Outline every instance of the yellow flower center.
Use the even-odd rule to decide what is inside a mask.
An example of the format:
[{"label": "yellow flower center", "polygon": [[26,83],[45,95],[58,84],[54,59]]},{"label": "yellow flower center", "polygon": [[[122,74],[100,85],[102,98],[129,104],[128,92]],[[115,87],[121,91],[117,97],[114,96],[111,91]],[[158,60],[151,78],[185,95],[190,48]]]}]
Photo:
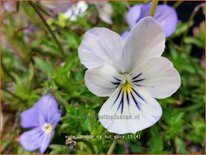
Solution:
[{"label": "yellow flower center", "polygon": [[50,133],[52,132],[52,128],[53,129],[51,124],[47,123],[45,123],[42,128],[44,132],[49,134]]},{"label": "yellow flower center", "polygon": [[122,83],[121,84],[122,90],[125,92],[130,92],[132,90],[132,86],[130,78],[126,75],[125,77],[125,81]]}]

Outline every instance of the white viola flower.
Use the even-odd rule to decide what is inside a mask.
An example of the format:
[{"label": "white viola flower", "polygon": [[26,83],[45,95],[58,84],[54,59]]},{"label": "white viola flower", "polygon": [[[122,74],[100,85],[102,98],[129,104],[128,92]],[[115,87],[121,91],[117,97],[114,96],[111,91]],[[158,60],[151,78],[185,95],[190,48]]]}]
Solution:
[{"label": "white viola flower", "polygon": [[98,114],[99,120],[104,127],[110,132],[121,134],[132,133],[142,130],[151,126],[159,120],[162,114],[162,108],[156,100],[155,98],[160,99],[171,96],[180,87],[180,78],[179,74],[168,59],[161,57],[165,47],[165,33],[161,26],[151,17],[146,17],[139,21],[134,28],[130,31],[126,40],[124,40],[116,33],[105,28],[94,28],[86,32],[80,45],[78,51],[81,63],[88,68],[85,75],[85,83],[89,90],[95,95],[104,97],[109,96],[109,98],[102,106]]},{"label": "white viola flower", "polygon": [[78,16],[83,16],[86,11],[88,7],[88,4],[84,1],[78,1],[78,2],[70,7],[64,14],[65,18],[70,18],[71,21],[76,21]]}]

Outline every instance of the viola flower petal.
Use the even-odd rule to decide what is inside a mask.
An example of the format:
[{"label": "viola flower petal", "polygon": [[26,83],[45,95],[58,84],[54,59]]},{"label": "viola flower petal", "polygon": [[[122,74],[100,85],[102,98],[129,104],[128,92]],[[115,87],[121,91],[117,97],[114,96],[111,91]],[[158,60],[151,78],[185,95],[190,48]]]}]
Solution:
[{"label": "viola flower petal", "polygon": [[[168,37],[176,30],[176,27],[178,19],[177,14],[174,8],[170,7],[171,6],[164,4],[166,5],[158,5],[156,8],[156,10],[154,16],[153,16],[156,21],[161,25],[165,32],[167,38]],[[145,17],[148,16],[149,11],[151,4],[146,4],[148,5],[143,5],[141,9],[141,14],[139,18],[140,19]]]},{"label": "viola flower petal", "polygon": [[28,151],[33,151],[37,149],[41,146],[41,141],[42,141],[44,136],[43,131],[39,128],[35,128],[31,130],[23,133],[20,137],[19,141],[23,148]]},{"label": "viola flower petal", "polygon": [[135,86],[134,85],[130,92],[129,90],[128,92],[123,90],[119,87],[102,106],[98,115],[99,119],[99,120],[104,127],[110,132],[120,134],[135,133],[151,126],[159,120],[162,114],[162,110],[161,107],[158,102],[149,95],[146,92]]},{"label": "viola flower petal", "polygon": [[82,64],[89,69],[96,67],[101,65],[108,64],[115,66],[117,68],[119,67],[120,55],[124,43],[121,37],[116,33],[108,29],[104,28],[94,28],[87,31],[84,36],[78,50],[79,57]]},{"label": "viola flower petal", "polygon": [[140,18],[142,5],[133,5],[135,6],[131,7],[127,13],[126,18],[126,20],[128,24],[130,29],[132,29],[136,24],[139,19]]},{"label": "viola flower petal", "polygon": [[39,124],[38,118],[37,117],[33,117],[38,113],[37,108],[37,106],[36,105],[32,107],[31,108],[25,111],[20,114],[20,120],[21,118],[20,126],[23,128],[28,128],[37,127]]},{"label": "viola flower petal", "polygon": [[129,33],[128,29],[127,31],[123,32],[121,36],[125,41]]},{"label": "viola flower petal", "polygon": [[40,125],[43,125],[44,123],[57,124],[57,122],[59,122],[61,114],[60,113],[58,109],[58,105],[54,97],[50,95],[47,94],[43,96],[41,100],[42,101],[41,103],[41,107],[40,105],[38,110],[39,112],[39,119]]},{"label": "viola flower petal", "polygon": [[[180,86],[181,82],[179,74],[172,64],[168,59],[161,57],[157,57],[159,58],[154,58],[148,59],[136,66],[136,68],[131,72],[130,77],[134,77],[140,73],[141,73],[141,77],[134,79],[134,83],[143,89],[151,95],[152,97],[160,99],[168,97],[172,95]],[[143,79],[145,80],[140,80]]]},{"label": "viola flower petal", "polygon": [[[56,126],[60,119],[61,115],[59,111],[58,110],[58,105],[54,97],[48,94],[45,94],[37,101],[33,107],[26,111],[21,114],[21,125],[24,127],[34,127],[30,125],[33,119],[36,123],[35,126],[37,126],[35,128],[22,134],[20,137],[20,142],[24,149],[28,151],[33,151],[39,148],[41,153],[45,151],[49,144],[54,134],[54,130]],[[25,117],[29,117],[30,118],[25,118]]]},{"label": "viola flower petal", "polygon": [[60,120],[61,118],[61,113],[59,112],[56,113],[52,115],[54,116],[51,116],[50,120],[50,124],[54,127],[56,127],[56,126]]},{"label": "viola flower petal", "polygon": [[122,80],[122,78],[116,70],[115,68],[110,65],[104,65],[91,69],[87,70],[85,76],[85,83],[88,89],[94,94],[98,96],[110,96],[115,90],[121,82]]},{"label": "viola flower petal", "polygon": [[52,134],[44,134],[44,137],[42,139],[40,149],[40,153],[44,153],[46,150],[54,134],[55,133],[50,133]]},{"label": "viola flower petal", "polygon": [[126,40],[123,50],[122,56],[123,68],[123,72],[129,72],[139,63],[146,59],[153,57],[160,57],[164,50],[165,46],[165,34],[161,26],[151,17],[145,17],[145,18],[139,21],[136,25],[130,32]]},{"label": "viola flower petal", "polygon": [[[81,50],[79,50],[80,60],[85,59],[84,55],[88,57],[88,53],[93,52],[92,55],[98,56],[91,59],[87,59],[88,63],[93,63],[86,72],[85,78],[85,82],[89,90],[97,96],[110,96],[108,100],[103,105],[98,115],[100,123],[110,132],[120,134],[135,133],[151,126],[159,120],[162,114],[162,110],[158,102],[152,97],[161,98],[169,96],[177,90],[180,84],[180,78],[178,73],[167,59],[162,58],[161,55],[164,50],[165,44],[165,33],[163,29],[153,17],[146,17],[139,21],[129,33],[124,42],[123,41],[119,42],[117,38],[114,37],[111,42],[111,38],[101,37],[105,35],[103,30],[97,34],[86,38],[91,41],[81,43]],[[100,48],[96,48],[97,43],[96,40],[101,44]],[[116,42],[115,46],[119,48],[109,48],[114,47],[114,42]],[[103,51],[100,56],[99,51]],[[95,65],[93,60],[97,61]],[[105,40],[108,41],[105,45]],[[104,57],[106,52],[106,58]]]}]

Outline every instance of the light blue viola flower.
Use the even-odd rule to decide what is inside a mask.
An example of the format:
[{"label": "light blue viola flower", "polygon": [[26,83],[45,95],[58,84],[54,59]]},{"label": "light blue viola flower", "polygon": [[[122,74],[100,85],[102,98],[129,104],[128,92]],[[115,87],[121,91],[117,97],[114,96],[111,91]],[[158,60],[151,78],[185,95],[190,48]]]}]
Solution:
[{"label": "light blue viola flower", "polygon": [[28,151],[33,151],[39,149],[40,153],[44,153],[48,146],[54,134],[54,130],[56,126],[60,119],[61,115],[58,109],[58,105],[56,101],[53,96],[47,94],[43,96],[34,104],[34,106],[27,110],[21,113],[20,118],[21,116],[21,127],[24,128],[33,128],[30,130],[25,132],[20,136],[20,140],[19,141],[23,148]]},{"label": "light blue viola flower", "polygon": [[[165,36],[168,37],[173,33],[175,32],[178,19],[177,16],[175,9],[165,4],[163,5],[158,5],[156,8],[155,13],[153,17],[161,26],[164,30],[165,32]],[[151,4],[142,5],[144,4],[140,5],[135,5],[130,8],[127,14],[126,19],[127,22],[130,30],[134,27],[139,20],[147,16],[148,16]],[[129,31],[125,31],[122,35],[123,38],[126,38],[128,34]]]},{"label": "light blue viola flower", "polygon": [[102,106],[99,112],[98,117],[101,124],[110,132],[120,134],[135,133],[151,126],[159,120],[162,114],[162,109],[161,107],[155,98],[162,99],[170,96],[180,87],[180,78],[179,74],[172,64],[168,59],[161,57],[165,47],[165,33],[159,24],[151,17],[145,17],[136,24],[133,29],[129,32],[128,36],[125,40],[115,32],[105,28],[95,28],[91,29],[86,32],[80,45],[78,51],[81,63],[88,68],[85,74],[85,83],[89,90],[94,94],[101,97],[109,97],[107,101]]}]

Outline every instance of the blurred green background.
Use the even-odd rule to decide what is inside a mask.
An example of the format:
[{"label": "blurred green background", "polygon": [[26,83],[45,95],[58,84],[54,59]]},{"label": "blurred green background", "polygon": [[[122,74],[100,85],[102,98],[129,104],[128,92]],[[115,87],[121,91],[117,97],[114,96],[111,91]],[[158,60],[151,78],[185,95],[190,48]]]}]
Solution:
[{"label": "blurred green background", "polygon": [[[49,92],[55,96],[59,104],[63,115],[55,131],[55,135],[46,153],[50,154],[61,153],[68,154],[69,152],[80,153],[106,153],[111,145],[113,140],[104,136],[114,135],[107,132],[97,120],[97,115],[101,106],[106,100],[106,98],[99,98],[92,94],[86,87],[84,83],[84,74],[86,70],[80,63],[77,52],[83,34],[89,29],[96,27],[106,27],[120,34],[125,31],[128,27],[125,20],[125,16],[129,7],[135,4],[145,2],[108,2],[112,5],[113,12],[112,16],[113,24],[108,24],[100,20],[98,12],[94,4],[90,4],[86,12],[82,17],[78,17],[76,21],[72,21],[63,17],[62,13],[56,12],[51,13],[45,5],[39,2],[34,3],[24,2],[13,2],[8,5],[12,8],[2,10],[3,15],[2,28],[2,43],[1,50],[2,58],[1,62],[2,96],[2,101],[1,118],[3,115],[3,121],[1,121],[1,130],[2,134],[1,153],[24,154],[30,153],[24,150],[18,143],[18,137],[23,131],[20,127],[19,114],[33,105],[42,94]],[[113,153],[204,153],[204,133],[205,129],[204,118],[205,114],[204,101],[205,85],[204,80],[205,46],[205,31],[204,10],[199,6],[201,2],[168,2],[169,5],[176,7],[179,19],[176,31],[171,37],[167,38],[165,51],[163,55],[172,61],[175,67],[180,73],[182,83],[180,89],[171,97],[159,101],[163,109],[163,115],[159,122],[147,129],[136,133],[137,139],[132,135],[126,135],[131,138],[119,138]],[[77,143],[72,150],[65,143],[67,136],[76,136],[87,135],[91,135],[95,137],[102,135],[104,138],[90,138],[86,137],[72,140]],[[51,36],[50,30],[56,36],[56,40]],[[6,1],[0,3],[5,7]],[[85,116],[81,118],[75,119],[79,116]]]}]

